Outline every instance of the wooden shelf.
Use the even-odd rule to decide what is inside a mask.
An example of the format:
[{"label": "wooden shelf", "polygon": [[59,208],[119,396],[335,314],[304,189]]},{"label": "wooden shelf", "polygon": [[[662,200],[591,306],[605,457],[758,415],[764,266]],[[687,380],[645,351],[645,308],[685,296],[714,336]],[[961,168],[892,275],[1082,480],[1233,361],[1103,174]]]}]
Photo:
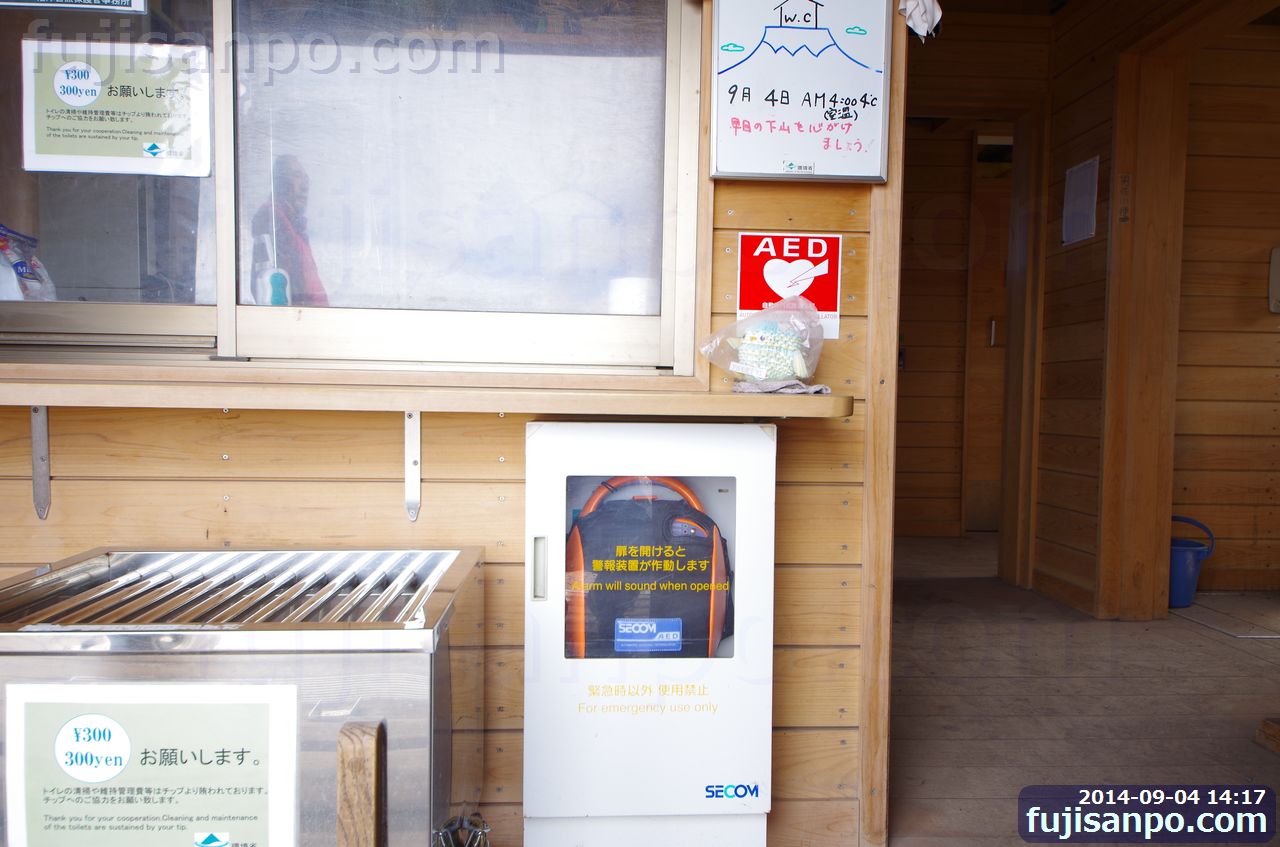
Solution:
[{"label": "wooden shelf", "polygon": [[[852,414],[854,398],[834,395],[758,395],[709,392],[705,390],[653,390],[654,380],[646,380],[644,390],[567,387],[546,384],[530,387],[418,384],[413,377],[391,372],[336,371],[323,374],[323,379],[311,379],[307,373],[282,371],[231,374],[224,369],[37,365],[0,365],[0,406],[140,408],[227,408],[238,409],[550,414],[629,417],[734,418],[842,418]],[[625,377],[611,383],[626,385]],[[682,388],[690,381],[677,381]]]}]

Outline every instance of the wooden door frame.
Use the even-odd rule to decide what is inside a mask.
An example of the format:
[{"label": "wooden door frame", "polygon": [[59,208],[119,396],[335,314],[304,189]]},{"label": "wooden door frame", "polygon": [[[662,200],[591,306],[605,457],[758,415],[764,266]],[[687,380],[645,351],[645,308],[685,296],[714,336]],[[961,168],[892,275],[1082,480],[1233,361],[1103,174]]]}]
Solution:
[{"label": "wooden door frame", "polygon": [[1183,235],[1190,100],[1190,66],[1193,53],[1276,7],[1278,0],[1199,0],[1120,54],[1117,67],[1109,237],[1097,575],[1095,617],[1147,621],[1168,614],[1169,560]]},{"label": "wooden door frame", "polygon": [[1018,115],[1014,127],[1014,168],[1010,216],[1009,254],[1006,275],[1009,303],[1008,308],[1002,477],[1002,505],[999,574],[1002,580],[1024,588],[1033,588],[1033,551],[1037,497],[1041,359],[1041,339],[1048,214],[1049,110],[1047,102]]},{"label": "wooden door frame", "polygon": [[[1167,615],[1168,572],[1182,236],[1189,98],[1189,63],[1194,52],[1279,6],[1280,0],[1196,0],[1122,50],[1117,61],[1106,307],[1097,586],[1094,613],[1097,617],[1145,620]],[[1040,356],[1048,210],[1048,145],[1051,110],[1049,103],[1021,115],[1016,126],[1014,199],[1009,264],[1010,307],[1003,476],[1004,482],[1000,577],[1011,584],[1033,589],[1040,403]]]}]

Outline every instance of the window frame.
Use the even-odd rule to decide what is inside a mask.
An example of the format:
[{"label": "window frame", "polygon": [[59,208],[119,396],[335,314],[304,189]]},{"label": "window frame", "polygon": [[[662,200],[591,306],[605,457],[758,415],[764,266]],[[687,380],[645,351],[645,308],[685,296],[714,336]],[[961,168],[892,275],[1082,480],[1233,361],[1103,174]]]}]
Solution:
[{"label": "window frame", "polygon": [[214,361],[246,361],[287,366],[414,365],[424,370],[631,374],[694,377],[698,372],[694,351],[697,322],[701,175],[703,11],[697,0],[668,0],[663,200],[662,305],[658,316],[573,315],[514,312],[455,312],[390,309],[317,308],[241,305],[239,260],[243,223],[239,218],[236,143],[237,123],[234,0],[212,0],[212,55],[215,305],[170,305],[125,303],[9,302],[0,305],[0,344],[199,350],[208,348]]},{"label": "window frame", "polygon": [[108,345],[117,346],[214,348],[216,333],[216,306],[210,305],[160,304],[59,301],[47,302],[25,301],[4,301],[0,306],[0,344],[56,344],[72,346]]}]

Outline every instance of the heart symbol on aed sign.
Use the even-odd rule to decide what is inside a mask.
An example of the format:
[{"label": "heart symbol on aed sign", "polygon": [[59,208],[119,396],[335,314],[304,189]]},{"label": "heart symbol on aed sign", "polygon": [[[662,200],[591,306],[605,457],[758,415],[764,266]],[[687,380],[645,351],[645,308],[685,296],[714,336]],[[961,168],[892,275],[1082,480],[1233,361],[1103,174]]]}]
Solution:
[{"label": "heart symbol on aed sign", "polygon": [[810,287],[816,278],[827,273],[829,269],[829,262],[825,261],[815,266],[811,261],[803,260],[788,261],[781,259],[774,259],[765,263],[763,273],[766,283],[775,293],[784,298],[802,294]]}]

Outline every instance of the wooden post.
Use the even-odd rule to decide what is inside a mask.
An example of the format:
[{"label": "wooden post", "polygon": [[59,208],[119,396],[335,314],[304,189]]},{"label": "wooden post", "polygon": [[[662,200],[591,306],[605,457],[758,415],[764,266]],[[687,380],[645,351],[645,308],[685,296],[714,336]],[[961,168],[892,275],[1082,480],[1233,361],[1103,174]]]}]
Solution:
[{"label": "wooden post", "polygon": [[1185,57],[1121,54],[1118,68],[1115,135],[1110,216],[1111,245],[1107,295],[1097,610],[1097,617],[1147,620],[1167,615],[1174,423],[1189,104],[1189,60]]},{"label": "wooden post", "polygon": [[1026,112],[1015,121],[1014,162],[1007,283],[1009,299],[1008,316],[1002,480],[1002,508],[999,571],[1002,580],[1024,588],[1032,588],[1032,559],[1037,485],[1040,391],[1040,351],[1046,242],[1048,135],[1045,109],[1039,108]]},{"label": "wooden post", "polygon": [[873,845],[887,844],[890,658],[892,606],[897,358],[900,303],[899,280],[901,248],[907,40],[904,19],[895,14],[891,77],[893,81],[890,110],[887,184],[872,190],[872,235],[874,244],[868,289],[869,313],[867,351],[868,382],[865,445],[865,510],[862,647],[860,820],[863,843]]},{"label": "wooden post", "polygon": [[337,847],[386,847],[385,782],[385,730],[383,724],[351,722],[344,725],[340,731],[337,744]]}]

